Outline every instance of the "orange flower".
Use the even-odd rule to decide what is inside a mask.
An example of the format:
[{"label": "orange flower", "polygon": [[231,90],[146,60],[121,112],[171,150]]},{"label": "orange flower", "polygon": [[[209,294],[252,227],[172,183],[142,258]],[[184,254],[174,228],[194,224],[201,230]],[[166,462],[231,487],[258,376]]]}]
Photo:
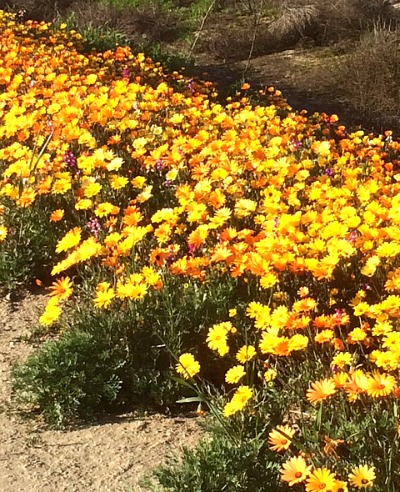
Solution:
[{"label": "orange flower", "polygon": [[50,216],[50,221],[54,222],[58,222],[59,221],[64,217],[64,213],[65,213],[63,209],[58,209],[54,211],[53,211]]},{"label": "orange flower", "polygon": [[336,393],[336,389],[333,381],[329,378],[325,378],[325,379],[315,382],[311,384],[311,388],[307,390],[307,398],[310,403],[316,404],[324,400],[328,397]]},{"label": "orange flower", "polygon": [[71,296],[72,292],[72,287],[73,285],[69,277],[62,277],[56,281],[52,283],[51,287],[49,289],[49,295],[55,298],[59,301],[65,300]]},{"label": "orange flower", "polygon": [[290,446],[292,441],[291,439],[295,433],[294,429],[287,425],[284,426],[279,424],[276,428],[269,433],[268,441],[271,450],[279,452],[283,450],[287,450]]}]

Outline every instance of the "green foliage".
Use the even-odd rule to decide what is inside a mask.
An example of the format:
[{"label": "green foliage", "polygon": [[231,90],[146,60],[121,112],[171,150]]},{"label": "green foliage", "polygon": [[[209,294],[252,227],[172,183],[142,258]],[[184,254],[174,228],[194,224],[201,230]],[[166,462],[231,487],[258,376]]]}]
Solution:
[{"label": "green foliage", "polygon": [[[142,302],[130,303],[112,311],[94,310],[89,298],[85,303],[85,286],[81,286],[81,300],[69,318],[59,321],[65,332],[58,340],[47,342],[23,364],[15,368],[13,379],[14,394],[17,401],[37,407],[49,423],[57,426],[64,425],[76,418],[91,418],[98,410],[112,402],[115,406],[136,403],[151,405],[163,408],[174,406],[178,397],[188,395],[177,382],[170,378],[176,361],[173,355],[202,344],[207,327],[226,314],[234,292],[234,282],[228,280],[206,284],[192,280],[184,284],[179,278],[169,277],[164,279],[164,288],[148,295]],[[206,373],[213,381],[221,383],[226,366],[215,360],[209,364]],[[200,359],[208,358],[209,354],[199,354]]]},{"label": "green foliage", "polygon": [[77,14],[73,12],[63,19],[60,17],[54,25],[55,30],[61,24],[65,23],[67,25],[67,29],[79,31],[84,41],[84,49],[87,51],[94,50],[101,52],[114,49],[120,45],[124,46],[129,44],[129,39],[126,34],[109,25],[107,20],[100,26],[90,21],[81,26],[77,18]]},{"label": "green foliage", "polygon": [[[102,3],[114,6],[121,9],[131,7],[135,8],[148,6],[149,3],[148,0],[102,0]],[[162,8],[173,8],[174,4],[172,0],[157,0],[154,2]]]},{"label": "green foliage", "polygon": [[57,341],[48,341],[24,363],[15,367],[12,374],[14,391],[19,402],[39,409],[44,413],[46,420],[58,428],[79,416],[92,417],[100,406],[115,401],[122,384],[120,373],[125,364],[124,355],[121,348],[110,343],[105,334],[98,333],[96,337],[88,333],[77,331],[73,331],[64,335]]},{"label": "green foliage", "polygon": [[231,492],[275,492],[287,490],[279,482],[278,465],[269,452],[262,452],[263,444],[256,440],[247,440],[236,446],[219,428],[214,428],[200,443],[195,449],[185,448],[181,457],[176,456],[170,457],[167,465],[158,468],[154,473],[158,485],[149,481],[144,485],[148,485],[153,492],[157,491],[180,492],[184,491],[199,492],[218,492],[222,491]]},{"label": "green foliage", "polygon": [[101,52],[113,49],[119,45],[125,45],[129,44],[127,36],[108,26],[107,25],[100,27],[90,25],[83,29],[81,33],[84,38],[88,44],[89,47]]},{"label": "green foliage", "polygon": [[2,204],[6,205],[4,214],[2,216],[3,225],[7,227],[8,231],[7,241],[0,242],[0,287],[8,291],[13,291],[37,277],[42,279],[50,276],[51,267],[54,260],[54,251],[57,240],[57,233],[63,233],[63,226],[54,225],[49,221],[50,209],[43,201],[36,207],[21,208],[12,204],[10,200],[2,199]]}]

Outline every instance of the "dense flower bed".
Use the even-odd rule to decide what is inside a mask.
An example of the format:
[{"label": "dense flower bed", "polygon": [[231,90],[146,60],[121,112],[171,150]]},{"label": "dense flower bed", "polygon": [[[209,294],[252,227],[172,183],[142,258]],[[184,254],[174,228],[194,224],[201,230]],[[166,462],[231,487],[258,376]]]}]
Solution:
[{"label": "dense flower bed", "polygon": [[121,311],[163,289],[166,275],[206,283],[228,277],[237,280],[238,302],[204,333],[204,347],[187,345],[175,368],[201,392],[203,368],[211,361],[226,365],[222,418],[230,423],[236,419],[250,435],[253,431],[277,453],[282,483],[299,490],[335,492],[374,487],[378,490],[398,490],[400,482],[397,411],[400,353],[398,322],[400,315],[400,172],[397,158],[400,144],[392,139],[391,131],[377,137],[358,131],[349,134],[335,116],[295,114],[273,88],[259,94],[262,104],[252,104],[246,94],[249,87],[245,84],[236,99],[220,104],[212,84],[193,82],[176,73],[165,75],[160,65],[123,47],[101,53],[84,53],[80,36],[61,25],[56,29],[44,23],[17,24],[13,17],[0,12],[0,234],[2,259],[12,257],[32,223],[44,217],[45,226],[32,236],[33,243],[48,234],[49,271],[36,281],[45,281],[49,273],[54,277],[46,308],[39,323],[51,327],[82,291],[82,281],[97,310]]}]

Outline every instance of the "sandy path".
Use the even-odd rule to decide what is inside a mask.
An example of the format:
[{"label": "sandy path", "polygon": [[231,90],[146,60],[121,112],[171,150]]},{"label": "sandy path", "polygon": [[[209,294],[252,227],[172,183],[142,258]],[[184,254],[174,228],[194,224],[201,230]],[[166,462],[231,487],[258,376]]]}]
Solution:
[{"label": "sandy path", "polygon": [[182,445],[197,442],[201,432],[196,419],[180,418],[168,418],[162,415],[140,418],[127,414],[101,421],[96,424],[68,431],[48,430],[35,421],[24,421],[13,411],[10,401],[9,375],[12,362],[28,355],[33,348],[20,338],[29,334],[29,328],[36,319],[38,306],[44,305],[44,297],[39,295],[27,295],[22,301],[15,305],[5,300],[0,301],[0,492],[100,492],[104,491],[123,492],[143,492],[138,482],[151,468],[162,462],[168,452],[179,449]]}]

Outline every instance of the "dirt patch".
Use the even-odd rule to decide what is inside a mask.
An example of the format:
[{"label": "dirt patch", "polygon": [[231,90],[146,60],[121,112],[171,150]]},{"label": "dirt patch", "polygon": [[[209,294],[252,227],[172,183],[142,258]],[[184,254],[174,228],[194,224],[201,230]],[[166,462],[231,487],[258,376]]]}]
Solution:
[{"label": "dirt patch", "polygon": [[299,111],[306,110],[310,115],[316,112],[339,115],[341,123],[352,128],[362,128],[367,131],[382,131],[380,125],[356,111],[340,93],[340,87],[334,83],[335,79],[335,69],[346,55],[333,55],[332,50],[323,47],[308,49],[298,48],[256,57],[249,61],[245,60],[232,63],[219,63],[203,54],[198,56],[198,64],[195,70],[197,76],[216,82],[221,91],[227,86],[234,84],[238,85],[238,81],[245,80],[250,83],[253,89],[264,89],[272,85],[282,92],[283,96],[294,110]]},{"label": "dirt patch", "polygon": [[2,437],[0,441],[0,491],[5,492],[35,491],[46,492],[98,492],[103,491],[124,492],[128,491],[139,492],[145,490],[138,485],[142,477],[154,467],[162,463],[168,453],[178,450],[183,446],[197,443],[201,433],[197,418],[171,418],[161,415],[138,417],[134,412],[102,419],[94,425],[84,426],[67,431],[48,430],[38,421],[23,421],[12,406],[10,398],[10,370],[13,363],[26,357],[35,348],[25,340],[30,335],[30,328],[37,319],[38,312],[45,303],[45,296],[40,294],[27,294],[20,302],[13,303],[5,299],[0,300],[0,424]]}]

